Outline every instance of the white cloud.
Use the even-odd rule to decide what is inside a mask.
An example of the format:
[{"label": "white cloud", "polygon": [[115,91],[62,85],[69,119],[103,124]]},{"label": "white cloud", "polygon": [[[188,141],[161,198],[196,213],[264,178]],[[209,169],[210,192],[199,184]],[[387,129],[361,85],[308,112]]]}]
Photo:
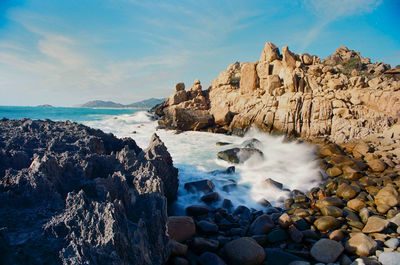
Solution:
[{"label": "white cloud", "polygon": [[355,15],[359,15],[371,12],[377,8],[382,2],[382,0],[304,0],[303,2],[304,6],[312,12],[317,18],[317,22],[307,33],[302,40],[303,41],[301,49],[303,50],[307,48],[320,34],[328,25],[338,19],[349,16]]}]

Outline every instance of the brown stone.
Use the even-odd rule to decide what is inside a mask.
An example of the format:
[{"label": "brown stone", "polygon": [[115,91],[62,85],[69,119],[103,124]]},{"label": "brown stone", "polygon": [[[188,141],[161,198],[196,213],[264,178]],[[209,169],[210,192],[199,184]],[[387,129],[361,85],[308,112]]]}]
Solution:
[{"label": "brown stone", "polygon": [[337,241],[343,241],[345,239],[345,235],[343,231],[344,230],[339,229],[337,230],[332,231],[329,235],[329,239]]},{"label": "brown stone", "polygon": [[278,220],[279,225],[283,228],[288,228],[293,222],[290,216],[286,213],[285,213],[281,215]]},{"label": "brown stone", "polygon": [[348,252],[356,254],[360,256],[369,256],[374,254],[377,248],[377,242],[370,237],[362,233],[353,233],[355,234],[351,234],[351,238],[347,242],[345,247]]},{"label": "brown stone", "polygon": [[342,174],[342,170],[338,167],[334,166],[335,167],[328,168],[326,171],[327,175],[331,177],[335,177],[340,175]]},{"label": "brown stone", "polygon": [[357,196],[357,191],[351,186],[345,183],[342,183],[338,188],[336,192],[336,195],[346,200],[349,200]]},{"label": "brown stone", "polygon": [[167,227],[167,234],[170,238],[179,242],[183,242],[189,239],[194,235],[196,231],[195,224],[192,218],[187,216],[172,216],[168,218]]},{"label": "brown stone", "polygon": [[321,209],[326,206],[331,206],[342,207],[344,203],[342,202],[344,201],[337,197],[326,197],[322,199],[317,201],[316,204],[316,206],[320,209]]},{"label": "brown stone", "polygon": [[375,203],[377,207],[377,210],[381,213],[385,213],[392,207],[399,205],[400,200],[398,192],[393,186],[386,186],[379,191],[375,197]]},{"label": "brown stone", "polygon": [[343,210],[337,207],[333,206],[326,206],[322,208],[321,211],[324,216],[342,217],[343,215]]},{"label": "brown stone", "polygon": [[372,171],[377,172],[381,172],[385,170],[386,166],[386,165],[382,160],[378,159],[374,159],[367,162],[367,163],[369,167],[370,167]]},{"label": "brown stone", "polygon": [[356,199],[349,200],[347,203],[347,207],[356,211],[358,211],[363,208],[367,206],[366,205],[364,202],[359,199],[355,198]]},{"label": "brown stone", "polygon": [[338,220],[335,218],[331,216],[325,216],[318,218],[314,223],[314,224],[320,232],[326,232],[330,230],[336,229],[340,224]]},{"label": "brown stone", "polygon": [[365,226],[362,231],[364,233],[377,233],[382,231],[389,225],[389,221],[379,217],[375,216],[370,216],[372,217],[369,217],[367,222]]}]

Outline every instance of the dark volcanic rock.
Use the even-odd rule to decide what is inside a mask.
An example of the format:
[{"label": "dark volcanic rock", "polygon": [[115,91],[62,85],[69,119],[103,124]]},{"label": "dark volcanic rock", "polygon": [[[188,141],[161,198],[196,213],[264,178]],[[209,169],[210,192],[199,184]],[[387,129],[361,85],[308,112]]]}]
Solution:
[{"label": "dark volcanic rock", "polygon": [[1,234],[0,247],[3,253],[1,258],[9,264],[163,264],[167,261],[170,251],[165,230],[167,219],[165,196],[172,201],[176,196],[178,184],[177,169],[173,167],[172,160],[166,148],[157,135],[153,135],[149,147],[145,150],[140,149],[131,138],[119,139],[110,134],[71,122],[34,121],[25,119],[16,121],[2,119],[0,123],[0,219]]},{"label": "dark volcanic rock", "polygon": [[201,181],[197,181],[189,182],[184,184],[184,188],[190,192],[195,193],[193,192],[200,191],[206,193],[212,192],[215,186],[215,185],[212,181],[208,180],[199,180]]}]

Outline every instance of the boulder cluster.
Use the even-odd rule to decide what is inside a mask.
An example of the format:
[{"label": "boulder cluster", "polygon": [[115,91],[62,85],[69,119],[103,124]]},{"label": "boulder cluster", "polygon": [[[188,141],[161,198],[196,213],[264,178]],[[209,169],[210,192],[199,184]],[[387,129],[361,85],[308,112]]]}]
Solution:
[{"label": "boulder cluster", "polygon": [[169,239],[166,234],[167,212],[167,198],[170,202],[176,198],[178,185],[177,170],[173,165],[171,157],[163,143],[157,135],[153,136],[147,149],[141,150],[131,138],[119,139],[112,135],[76,123],[62,122],[1,119],[0,124],[0,264],[129,264],[164,264],[170,256]]},{"label": "boulder cluster", "polygon": [[200,91],[200,82],[196,80],[189,91],[185,91],[182,83],[176,84],[176,91],[162,104],[155,108],[155,112],[161,117],[160,126],[182,130],[205,130],[225,133],[242,134],[253,125],[265,131],[298,136],[308,139],[327,137],[331,142],[341,143],[356,139],[361,139],[369,135],[383,132],[400,119],[400,82],[397,78],[384,74],[391,66],[384,63],[371,63],[370,59],[362,57],[359,53],[342,46],[333,54],[324,60],[308,54],[294,54],[285,46],[281,51],[273,44],[267,41],[258,62],[252,63],[233,63],[215,79],[207,90]]},{"label": "boulder cluster", "polygon": [[[171,227],[169,234],[176,242],[170,262],[177,264],[336,264],[344,265],[369,264],[400,264],[400,208],[400,128],[398,124],[400,116],[400,82],[397,75],[388,75],[390,65],[383,63],[373,63],[359,53],[342,46],[324,60],[308,54],[295,54],[286,47],[280,49],[271,43],[266,43],[259,60],[254,63],[233,63],[212,82],[207,90],[199,91],[194,98],[190,91],[185,91],[182,82],[176,86],[176,92],[153,110],[159,117],[159,127],[180,130],[197,130],[242,135],[253,126],[269,133],[279,133],[317,145],[321,169],[321,184],[308,192],[292,191],[283,208],[272,207],[266,202],[264,212],[240,206],[233,210],[228,200],[224,200],[221,207],[212,200],[204,201],[208,206],[194,205],[188,208],[186,220],[191,224],[190,233],[180,240],[175,239]],[[232,163],[240,163],[240,153],[249,149],[226,149],[217,156]],[[278,180],[266,179],[265,184],[280,189],[286,189]],[[202,197],[219,198],[212,190],[207,190]],[[191,95],[176,100],[178,92],[182,94]],[[192,87],[201,85],[197,79]],[[180,253],[177,246],[185,251]]]},{"label": "boulder cluster", "polygon": [[[382,167],[378,168],[370,159],[374,151],[370,145],[347,146],[345,150],[335,144],[322,143],[317,146],[322,172],[320,185],[305,193],[297,190],[290,191],[290,196],[285,202],[282,208],[272,207],[268,202],[264,202],[265,210],[250,209],[243,205],[234,208],[229,199],[222,199],[214,189],[214,183],[208,179],[185,183],[184,188],[189,192],[198,193],[205,205],[192,205],[186,208],[186,216],[170,216],[168,220],[168,233],[172,250],[170,264],[198,264],[203,265],[222,264],[266,264],[270,265],[291,264],[338,264],[342,265],[381,264],[385,265],[400,264],[400,194],[400,177],[393,169]],[[265,184],[272,185],[278,189],[285,189],[284,185],[272,179],[267,179]],[[247,145],[259,144],[256,139],[252,139]],[[227,174],[234,172],[234,166],[226,170]],[[226,191],[236,189],[235,185],[231,185]],[[235,163],[237,158],[225,160]]]}]

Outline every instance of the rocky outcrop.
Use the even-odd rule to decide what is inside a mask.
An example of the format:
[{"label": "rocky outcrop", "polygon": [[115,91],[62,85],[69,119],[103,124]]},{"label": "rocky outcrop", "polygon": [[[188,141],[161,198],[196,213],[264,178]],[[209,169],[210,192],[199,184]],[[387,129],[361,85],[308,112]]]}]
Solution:
[{"label": "rocky outcrop", "polygon": [[171,202],[176,197],[178,185],[177,171],[166,148],[157,135],[153,135],[149,147],[142,151],[131,138],[119,139],[109,134],[70,122],[62,122],[2,119],[0,123],[0,257],[1,264],[165,264],[170,254],[169,240],[166,234],[167,213],[166,209],[167,203],[166,196]]},{"label": "rocky outcrop", "polygon": [[166,127],[184,130],[204,130],[227,133],[242,134],[252,125],[266,131],[298,136],[308,139],[327,137],[331,142],[344,143],[378,133],[383,133],[400,119],[400,82],[382,74],[391,66],[383,63],[372,63],[358,53],[341,46],[333,54],[324,60],[308,54],[295,54],[286,47],[282,47],[282,54],[273,43],[266,43],[258,62],[252,63],[233,63],[215,79],[207,90],[200,91],[200,84],[197,79],[188,92],[181,83],[175,93],[169,97],[165,103],[158,106],[155,112],[161,117],[160,124]]}]

